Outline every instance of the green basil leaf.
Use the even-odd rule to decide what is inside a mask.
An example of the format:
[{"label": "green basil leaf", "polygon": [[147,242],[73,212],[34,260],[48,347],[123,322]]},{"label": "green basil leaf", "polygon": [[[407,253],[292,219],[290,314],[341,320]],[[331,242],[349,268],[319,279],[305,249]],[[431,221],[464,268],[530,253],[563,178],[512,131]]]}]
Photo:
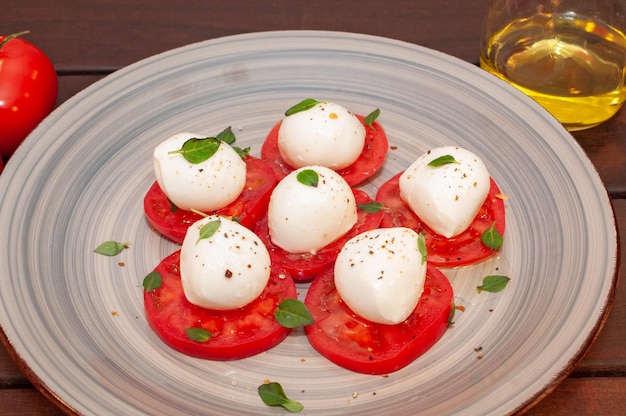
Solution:
[{"label": "green basil leaf", "polygon": [[212,137],[205,138],[192,138],[186,141],[181,148],[182,149],[168,152],[170,154],[180,153],[185,159],[191,163],[196,164],[203,162],[207,160],[216,153],[219,147],[222,142],[216,138]]},{"label": "green basil leaf", "polygon": [[319,177],[318,173],[314,170],[310,169],[305,169],[297,173],[296,177],[299,182],[307,186],[317,187],[319,182]]},{"label": "green basil leaf", "polygon": [[319,101],[311,98],[308,98],[291,107],[287,110],[284,112],[285,116],[289,116],[295,114],[299,112],[305,111],[311,108],[312,108],[318,104],[323,103],[323,101]]},{"label": "green basil leaf", "polygon": [[266,405],[271,406],[281,406],[290,412],[296,413],[304,409],[304,406],[300,403],[294,400],[288,399],[281,385],[276,382],[264,383],[258,387],[258,394]]},{"label": "green basil leaf", "polygon": [[443,155],[428,163],[428,166],[435,167],[443,166],[443,165],[455,163],[455,164],[459,164],[459,162],[451,155]]},{"label": "green basil leaf", "polygon": [[96,253],[108,256],[114,256],[118,254],[128,247],[128,242],[105,241],[92,251]]},{"label": "green basil leaf", "polygon": [[357,204],[357,208],[363,212],[370,214],[376,213],[380,211],[385,209],[384,205],[382,203],[375,201],[371,201],[373,202],[369,202],[361,204]]},{"label": "green basil leaf", "polygon": [[232,145],[236,140],[235,134],[232,132],[232,128],[229,126],[221,132],[216,136],[217,139],[230,145]]},{"label": "green basil leaf", "polygon": [[502,291],[506,287],[510,280],[510,278],[506,276],[498,275],[489,275],[484,278],[481,285],[476,287],[479,294],[483,291],[487,292],[494,293]]},{"label": "green basil leaf", "polygon": [[238,155],[243,159],[244,159],[249,155],[251,148],[249,147],[247,147],[243,149],[239,147],[233,146],[233,148]]},{"label": "green basil leaf", "polygon": [[170,205],[170,212],[174,213],[178,211],[179,207],[178,209],[177,205],[172,202],[168,196],[167,200]]},{"label": "green basil leaf", "polygon": [[310,312],[303,302],[296,299],[289,298],[281,302],[275,312],[274,316],[277,322],[284,327],[289,328],[295,328],[301,326],[309,325],[314,322]]},{"label": "green basil leaf", "polygon": [[151,271],[153,272],[148,273],[143,280],[142,284],[144,289],[146,293],[156,289],[160,287],[162,283],[162,277],[160,273],[155,271]]},{"label": "green basil leaf", "polygon": [[451,310],[448,317],[448,325],[450,326],[454,325],[454,318],[456,310],[456,306],[454,300],[452,300]]},{"label": "green basil leaf", "polygon": [[379,116],[380,114],[380,109],[377,108],[365,117],[364,122],[364,124],[368,126],[371,129],[375,130],[373,123]]},{"label": "green basil leaf", "polygon": [[495,222],[493,222],[489,228],[483,232],[481,236],[481,240],[485,246],[493,250],[499,250],[503,243],[503,238],[501,234],[495,229]]},{"label": "green basil leaf", "polygon": [[200,228],[198,240],[197,239],[196,244],[202,239],[206,239],[211,237],[216,233],[219,228],[221,224],[221,219],[216,219],[218,220],[211,221],[205,224]]},{"label": "green basil leaf", "polygon": [[425,232],[421,232],[418,236],[418,242],[417,240],[418,249],[421,255],[422,255],[421,264],[424,264],[427,260],[428,251],[426,246],[425,237],[426,233]]},{"label": "green basil leaf", "polygon": [[205,329],[201,328],[186,328],[185,331],[189,339],[198,342],[206,342],[212,337],[212,333],[209,331]]}]

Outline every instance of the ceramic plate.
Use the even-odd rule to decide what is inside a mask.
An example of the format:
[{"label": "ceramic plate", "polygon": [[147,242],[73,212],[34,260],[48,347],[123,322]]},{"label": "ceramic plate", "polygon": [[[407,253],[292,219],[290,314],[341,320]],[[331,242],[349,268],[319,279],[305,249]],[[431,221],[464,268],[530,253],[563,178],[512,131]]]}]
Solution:
[{"label": "ceramic plate", "polygon": [[[118,71],[73,97],[46,119],[15,154],[0,179],[0,233],[0,317],[5,336],[25,370],[41,390],[72,412],[97,415],[170,414],[270,415],[283,410],[264,406],[255,389],[267,379],[280,382],[290,398],[302,402],[306,415],[455,414],[472,415],[505,414],[530,406],[565,377],[587,348],[607,314],[615,282],[617,242],[616,229],[607,193],[592,165],[573,138],[545,112],[520,93],[470,64],[428,49],[383,38],[331,32],[271,32],[234,36],[194,44],[150,58]],[[147,326],[142,307],[142,279],[161,259],[177,248],[149,228],[142,212],[142,197],[154,179],[151,158],[152,147],[176,132],[189,131],[210,135],[232,125],[240,146],[251,146],[255,156],[265,135],[288,107],[306,97],[332,100],[362,115],[380,107],[382,123],[392,144],[383,171],[361,187],[373,195],[379,185],[431,147],[450,144],[466,147],[481,156],[508,198],[506,240],[500,256],[476,266],[446,271],[454,286],[457,304],[466,307],[440,341],[411,365],[386,377],[357,374],[335,366],[313,351],[300,329],[271,351],[237,362],[211,362],[188,357],[166,347]],[[483,276],[496,272],[510,276],[510,285],[500,294],[476,293]],[[130,241],[130,248],[115,258],[94,254],[91,250],[105,240]]]}]

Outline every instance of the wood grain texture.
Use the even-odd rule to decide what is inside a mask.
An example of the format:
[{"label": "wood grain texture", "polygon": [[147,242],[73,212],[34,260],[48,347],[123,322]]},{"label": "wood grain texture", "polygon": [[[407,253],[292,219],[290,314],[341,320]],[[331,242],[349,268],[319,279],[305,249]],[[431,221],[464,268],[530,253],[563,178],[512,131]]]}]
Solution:
[{"label": "wood grain texture", "polygon": [[378,35],[432,47],[471,62],[478,62],[478,41],[486,4],[486,0],[468,0],[448,2],[436,2],[425,0],[396,0],[385,4],[371,1],[293,0],[260,1],[256,0],[186,2],[183,8],[172,1],[156,0],[138,0],[131,2],[92,0],[87,8],[81,0],[60,0],[50,3],[31,0],[10,0],[3,3],[3,17],[0,22],[0,33],[10,33],[30,29],[32,33],[29,38],[46,52],[60,71],[100,70],[120,67],[151,55],[194,42],[226,35],[259,31],[304,29],[345,31]]}]

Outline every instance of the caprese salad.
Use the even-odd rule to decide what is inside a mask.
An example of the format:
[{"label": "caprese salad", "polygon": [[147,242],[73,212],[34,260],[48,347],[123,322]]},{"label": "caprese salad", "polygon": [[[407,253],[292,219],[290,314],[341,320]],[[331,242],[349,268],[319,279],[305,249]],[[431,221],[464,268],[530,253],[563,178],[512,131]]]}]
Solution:
[{"label": "caprese salad", "polygon": [[382,126],[375,121],[380,113],[378,109],[366,116],[354,114],[339,104],[308,98],[286,110],[284,119],[275,124],[267,136],[261,148],[261,158],[271,164],[278,178],[282,178],[292,171],[305,166],[318,165],[327,167],[338,172],[350,186],[355,186],[367,180],[381,168],[388,152],[388,139]]},{"label": "caprese salad", "polygon": [[[257,221],[265,215],[270,194],[277,181],[273,169],[265,162],[231,146],[235,139],[230,129],[226,129],[215,137],[207,137],[187,132],[174,135],[157,146],[153,153],[153,161],[156,180],[144,196],[144,211],[147,219],[153,228],[166,237],[180,244],[183,240],[189,226],[201,218],[205,214],[217,214],[234,218],[247,228],[253,228]],[[225,141],[221,136],[231,137]]]},{"label": "caprese salad", "polygon": [[311,312],[314,323],[304,328],[311,344],[319,353],[338,365],[356,372],[371,374],[384,374],[396,371],[406,366],[429,349],[446,332],[453,309],[453,290],[446,276],[434,266],[426,261],[426,253],[420,249],[420,235],[408,228],[399,227],[370,230],[358,235],[347,242],[341,250],[334,265],[326,269],[313,281],[305,298],[305,304]]},{"label": "caprese salad", "polygon": [[275,310],[285,299],[297,297],[295,284],[287,272],[271,262],[267,250],[259,238],[249,229],[236,222],[220,216],[213,215],[199,220],[189,228],[180,249],[167,257],[144,279],[144,305],[148,322],[157,335],[169,346],[188,355],[212,360],[234,360],[257,354],[278,345],[292,330],[279,324],[274,317]]},{"label": "caprese salad", "polygon": [[468,150],[455,146],[445,146],[430,150],[418,158],[405,170],[397,174],[378,188],[376,199],[385,206],[385,213],[381,227],[408,227],[420,233],[424,231],[429,262],[438,267],[453,267],[477,263],[495,254],[500,248],[505,229],[505,212],[504,201],[506,197],[502,193],[480,158]]},{"label": "caprese salad", "polygon": [[382,210],[368,210],[366,206],[374,202],[365,192],[350,187],[342,176],[331,169],[321,166],[306,166],[293,171],[284,177],[272,191],[266,216],[256,224],[255,231],[267,247],[273,261],[289,271],[295,280],[301,282],[310,281],[322,270],[334,262],[341,248],[348,239],[362,232],[379,227],[384,214]]},{"label": "caprese salad", "polygon": [[[280,343],[292,329],[279,323],[274,314],[284,300],[297,298],[295,282],[312,281],[304,302],[314,321],[304,328],[308,340],[319,353],[340,366],[360,373],[381,374],[399,370],[430,348],[445,332],[454,309],[452,285],[438,268],[473,264],[499,251],[505,228],[504,198],[482,161],[470,151],[453,146],[432,149],[380,187],[374,200],[353,185],[381,168],[388,142],[374,116],[360,117],[333,103],[305,100],[286,112],[286,118],[275,126],[264,142],[260,160],[237,151],[227,141],[181,132],[162,143],[154,150],[155,183],[143,200],[148,221],[165,236],[182,244],[180,249],[164,259],[144,280],[144,302],[148,322],[163,341],[177,350],[193,356],[218,360],[237,359],[260,353]],[[372,147],[378,162],[362,164],[358,161],[372,160]],[[367,145],[370,135],[377,144]]]}]

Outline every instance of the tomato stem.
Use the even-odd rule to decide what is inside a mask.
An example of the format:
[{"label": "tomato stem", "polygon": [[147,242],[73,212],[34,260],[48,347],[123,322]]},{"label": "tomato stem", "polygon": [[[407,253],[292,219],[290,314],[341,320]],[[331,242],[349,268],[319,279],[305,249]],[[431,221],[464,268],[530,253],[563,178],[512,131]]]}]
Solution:
[{"label": "tomato stem", "polygon": [[25,30],[27,31],[24,31],[8,35],[0,42],[0,49],[9,41],[13,39],[27,34],[31,32],[29,30]]}]

